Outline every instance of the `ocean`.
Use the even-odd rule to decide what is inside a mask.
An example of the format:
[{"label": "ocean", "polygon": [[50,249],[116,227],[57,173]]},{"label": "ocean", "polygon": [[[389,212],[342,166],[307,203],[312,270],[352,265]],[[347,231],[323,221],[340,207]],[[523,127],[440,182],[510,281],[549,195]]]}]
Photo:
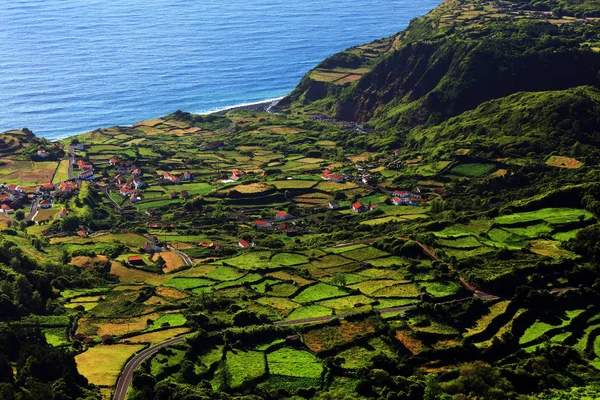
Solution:
[{"label": "ocean", "polygon": [[203,0],[4,0],[0,10],[0,131],[28,127],[39,136],[54,139],[114,125],[129,125],[138,121],[163,116],[178,109],[201,113],[280,97],[292,91],[304,74],[325,58],[349,47],[391,35],[405,28],[411,19],[425,14],[439,4],[440,0],[305,0],[301,1],[267,0]]}]

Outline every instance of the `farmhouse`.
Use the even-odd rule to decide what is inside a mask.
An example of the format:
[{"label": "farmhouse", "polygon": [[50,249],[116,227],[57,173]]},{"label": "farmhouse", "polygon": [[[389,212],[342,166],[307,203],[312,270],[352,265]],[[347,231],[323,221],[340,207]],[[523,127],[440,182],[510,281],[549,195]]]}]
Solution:
[{"label": "farmhouse", "polygon": [[245,176],[245,172],[237,169],[234,169],[230,172],[232,172],[230,179],[234,181],[238,181],[244,174]]},{"label": "farmhouse", "polygon": [[286,220],[291,219],[294,217],[286,212],[280,211],[276,211],[275,216],[276,219],[279,220]]},{"label": "farmhouse", "polygon": [[185,171],[183,175],[183,180],[191,180],[192,176],[191,178],[191,173],[189,171]]},{"label": "farmhouse", "polygon": [[76,187],[73,183],[73,182],[68,181],[64,181],[60,183],[60,190],[64,192],[69,192],[73,191]]},{"label": "farmhouse", "polygon": [[133,184],[136,189],[140,189],[140,188],[144,187],[144,184],[142,180],[136,177],[132,180]]},{"label": "farmhouse", "polygon": [[65,208],[61,209],[57,216],[61,219],[67,216],[68,214],[67,210]]},{"label": "farmhouse", "polygon": [[37,154],[40,158],[46,158],[50,155],[44,150],[39,150],[38,149]]},{"label": "farmhouse", "polygon": [[355,202],[357,203],[352,204],[352,211],[359,213],[361,213],[367,211],[367,207],[363,204],[359,202]]},{"label": "farmhouse", "polygon": [[6,204],[2,204],[0,207],[1,207],[1,211],[5,213],[6,214],[13,214],[14,212],[14,211],[11,207]]},{"label": "farmhouse", "polygon": [[132,172],[133,176],[140,176],[142,174],[142,170],[141,169],[136,167],[137,168],[134,168]]},{"label": "farmhouse", "polygon": [[88,169],[84,170],[79,174],[78,179],[83,180],[91,180],[95,179],[93,169]]},{"label": "farmhouse", "polygon": [[147,242],[145,242],[142,247],[147,253],[159,253],[163,251],[163,249],[159,246],[153,243]]},{"label": "farmhouse", "polygon": [[55,190],[55,188],[53,184],[51,183],[46,183],[48,184],[43,184],[39,186],[39,191],[49,192]]},{"label": "farmhouse", "polygon": [[330,209],[335,210],[340,208],[340,207],[337,201],[333,200],[331,201],[329,201],[328,206]]},{"label": "farmhouse", "polygon": [[257,220],[254,222],[254,226],[258,228],[272,227],[272,223],[267,221],[261,220]]},{"label": "farmhouse", "polygon": [[247,248],[252,246],[252,244],[242,239],[242,240],[239,241],[238,246],[242,248]]},{"label": "farmhouse", "polygon": [[396,190],[396,191],[393,192],[392,195],[399,198],[406,198],[410,197],[410,193],[409,192]]},{"label": "farmhouse", "polygon": [[44,200],[40,202],[39,207],[43,209],[47,209],[51,208],[52,204],[53,203],[49,200]]},{"label": "farmhouse", "polygon": [[10,194],[4,194],[0,195],[0,202],[3,203],[11,203],[14,199],[14,195]]},{"label": "farmhouse", "polygon": [[174,184],[178,184],[180,183],[180,179],[166,171],[164,172],[163,173],[163,180],[166,181],[170,182]]},{"label": "farmhouse", "polygon": [[127,262],[133,265],[138,265],[143,264],[143,259],[141,255],[137,255],[135,256],[131,256],[127,257]]},{"label": "farmhouse", "polygon": [[93,168],[93,165],[86,162],[82,159],[77,160],[77,164],[80,170],[88,170]]},{"label": "farmhouse", "polygon": [[136,193],[132,193],[129,197],[129,200],[133,203],[137,203],[142,200]]},{"label": "farmhouse", "polygon": [[332,173],[328,170],[324,170],[322,175],[322,179],[335,182],[342,183],[344,182],[344,177],[341,175],[337,175]]},{"label": "farmhouse", "polygon": [[118,164],[118,160],[114,158],[110,158],[109,160],[109,164],[112,166],[116,166]]}]

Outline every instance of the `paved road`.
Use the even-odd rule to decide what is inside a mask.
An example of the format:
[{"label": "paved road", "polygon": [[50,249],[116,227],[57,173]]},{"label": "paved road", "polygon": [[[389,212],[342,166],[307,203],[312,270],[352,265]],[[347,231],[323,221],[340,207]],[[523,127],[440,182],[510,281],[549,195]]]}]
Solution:
[{"label": "paved road", "polygon": [[170,245],[167,245],[167,248],[174,253],[181,257],[184,262],[185,266],[190,266],[194,265],[194,263],[190,256],[183,252],[176,249]]},{"label": "paved road", "polygon": [[31,207],[30,211],[25,217],[25,221],[30,222],[28,221],[33,221],[38,212],[39,204],[40,200],[39,197],[36,197]]},{"label": "paved road", "polygon": [[98,185],[98,186],[105,196],[117,211],[121,211],[122,209],[122,207],[111,197],[107,186],[102,186]]},{"label": "paved road", "polygon": [[73,180],[74,178],[73,167],[75,155],[74,150],[74,146],[68,146],[68,176],[69,180]]},{"label": "paved road", "polygon": [[119,378],[114,393],[113,400],[125,400],[129,388],[131,384],[134,371],[140,366],[142,362],[156,354],[160,349],[180,342],[184,340],[186,336],[181,336],[166,341],[146,349],[141,352],[128,361],[125,366],[120,377]]}]

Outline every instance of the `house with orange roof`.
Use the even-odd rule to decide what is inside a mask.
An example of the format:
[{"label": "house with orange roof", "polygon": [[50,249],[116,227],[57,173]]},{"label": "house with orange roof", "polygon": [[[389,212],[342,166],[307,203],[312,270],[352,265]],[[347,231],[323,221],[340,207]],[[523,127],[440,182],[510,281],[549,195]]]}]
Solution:
[{"label": "house with orange roof", "polygon": [[360,202],[354,202],[356,203],[352,204],[352,211],[359,213],[361,213],[367,211],[367,207],[363,204]]},{"label": "house with orange roof", "polygon": [[242,240],[239,241],[238,246],[242,248],[247,248],[252,246],[252,244],[242,239]]},{"label": "house with orange roof", "polygon": [[279,220],[285,220],[292,219],[293,217],[293,216],[283,211],[276,211],[275,216],[276,219]]},{"label": "house with orange roof", "polygon": [[163,180],[166,181],[176,184],[178,184],[180,183],[180,179],[166,171],[164,172],[163,173]]},{"label": "house with orange roof", "polygon": [[272,223],[268,221],[261,220],[257,220],[254,222],[254,226],[258,228],[262,228],[271,227],[272,225]]}]

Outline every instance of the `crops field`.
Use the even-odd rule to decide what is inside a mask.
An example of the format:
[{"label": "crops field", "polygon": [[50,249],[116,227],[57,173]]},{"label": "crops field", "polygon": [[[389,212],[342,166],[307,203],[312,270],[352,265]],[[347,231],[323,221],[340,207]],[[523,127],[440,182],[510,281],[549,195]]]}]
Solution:
[{"label": "crops field", "polygon": [[495,170],[496,166],[492,164],[471,163],[467,164],[460,164],[451,169],[450,173],[469,177],[476,178],[487,176]]},{"label": "crops field", "polygon": [[116,344],[107,346],[101,345],[93,347],[75,357],[78,371],[92,383],[99,386],[105,386],[110,387],[115,384],[122,367],[129,357],[143,349],[143,345]]}]

